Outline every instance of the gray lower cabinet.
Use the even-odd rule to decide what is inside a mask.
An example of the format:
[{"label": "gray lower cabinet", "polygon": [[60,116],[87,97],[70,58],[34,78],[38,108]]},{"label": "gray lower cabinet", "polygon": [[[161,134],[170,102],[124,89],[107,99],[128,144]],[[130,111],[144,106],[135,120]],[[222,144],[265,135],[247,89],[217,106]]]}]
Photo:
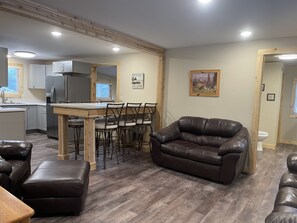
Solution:
[{"label": "gray lower cabinet", "polygon": [[47,130],[46,113],[46,106],[39,106],[41,105],[37,106],[37,129],[40,130],[45,131]]},{"label": "gray lower cabinet", "polygon": [[33,130],[38,129],[37,120],[38,120],[37,117],[37,106],[35,105],[30,106],[32,105],[28,106],[27,107],[27,130]]},{"label": "gray lower cabinet", "polygon": [[25,116],[25,126],[26,130],[36,130],[47,131],[46,114],[46,106],[40,105],[20,105],[8,106],[2,105],[3,107],[7,107],[22,108],[26,109]]}]

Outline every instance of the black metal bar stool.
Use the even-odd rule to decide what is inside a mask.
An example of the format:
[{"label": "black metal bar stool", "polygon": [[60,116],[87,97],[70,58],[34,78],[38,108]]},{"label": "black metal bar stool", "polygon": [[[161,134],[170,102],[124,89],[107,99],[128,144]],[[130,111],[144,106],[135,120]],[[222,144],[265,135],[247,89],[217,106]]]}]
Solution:
[{"label": "black metal bar stool", "polygon": [[83,119],[79,119],[78,117],[74,116],[70,116],[68,120],[68,127],[74,129],[74,138],[75,156],[75,160],[77,160],[77,155],[79,155],[79,150],[80,138],[81,130],[84,126],[84,122]]},{"label": "black metal bar stool", "polygon": [[136,132],[135,127],[136,129],[136,124],[141,104],[142,103],[127,103],[125,108],[125,112],[121,119],[119,123],[119,132],[120,138],[122,142],[123,156],[123,161],[125,161],[125,149],[128,145],[129,144],[136,151],[135,147],[135,143],[132,136],[133,130]]},{"label": "black metal bar stool", "polygon": [[117,144],[119,147],[119,140],[118,127],[119,119],[120,119],[124,103],[108,103],[106,109],[106,113],[103,120],[95,123],[96,141],[96,149],[97,157],[99,154],[99,150],[100,136],[103,135],[104,142],[103,143],[103,155],[104,169],[106,169],[106,152],[108,148],[109,142],[111,141],[112,150],[111,151],[111,157],[112,159],[113,151],[115,151],[117,160],[118,165],[119,164],[117,152],[118,149],[114,149],[113,138],[113,133],[116,133],[117,140]]},{"label": "black metal bar stool", "polygon": [[[154,114],[156,111],[157,103],[145,103],[143,108],[143,112],[139,114],[139,118],[138,118],[136,123],[137,125],[137,132],[138,146],[141,153],[142,149],[142,148],[144,140],[144,135],[147,129],[147,127],[150,127],[150,132],[153,132],[152,123],[153,118]],[[150,142],[149,144],[150,148],[151,148]]]}]

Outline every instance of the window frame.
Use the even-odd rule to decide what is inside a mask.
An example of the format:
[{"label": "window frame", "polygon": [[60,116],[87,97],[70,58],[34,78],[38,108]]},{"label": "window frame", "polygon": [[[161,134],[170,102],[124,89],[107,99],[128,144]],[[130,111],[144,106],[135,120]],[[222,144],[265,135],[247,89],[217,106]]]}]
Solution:
[{"label": "window frame", "polygon": [[18,68],[16,69],[20,70],[18,72],[18,92],[14,93],[13,93],[6,91],[5,92],[5,97],[8,98],[17,98],[21,97],[23,90],[23,64],[13,63],[8,63],[8,67]]},{"label": "window frame", "polygon": [[108,99],[112,99],[112,85],[113,84],[104,82],[98,81],[96,83],[96,90],[97,88],[97,84],[102,84],[109,85],[109,97],[97,97],[97,90],[96,93],[96,100],[106,99],[104,100]]},{"label": "window frame", "polygon": [[[291,102],[290,107],[290,118],[297,118],[297,78],[295,78],[293,79],[292,88]],[[294,108],[296,107],[296,112],[294,112]]]}]

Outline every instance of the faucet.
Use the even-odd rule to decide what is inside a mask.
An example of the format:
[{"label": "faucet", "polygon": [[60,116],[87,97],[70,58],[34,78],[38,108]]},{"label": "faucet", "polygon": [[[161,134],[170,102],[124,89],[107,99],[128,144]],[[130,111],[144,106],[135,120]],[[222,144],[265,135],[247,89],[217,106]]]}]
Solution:
[{"label": "faucet", "polygon": [[7,99],[5,97],[5,92],[4,88],[1,88],[0,96],[2,101],[2,104],[6,102]]}]

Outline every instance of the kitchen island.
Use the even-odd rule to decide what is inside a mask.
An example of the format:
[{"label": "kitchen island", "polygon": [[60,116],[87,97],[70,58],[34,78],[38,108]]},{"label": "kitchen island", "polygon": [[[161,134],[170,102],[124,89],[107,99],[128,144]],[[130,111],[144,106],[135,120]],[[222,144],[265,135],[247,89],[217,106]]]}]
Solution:
[{"label": "kitchen island", "polygon": [[95,118],[105,114],[106,108],[107,103],[58,103],[50,105],[53,106],[53,112],[58,115],[58,139],[59,137],[58,146],[58,159],[63,160],[69,159],[68,134],[68,116],[78,116],[84,118],[84,160],[90,161],[91,170],[96,170],[95,147]]},{"label": "kitchen island", "polygon": [[20,140],[24,141],[25,139],[26,132],[25,127],[25,115],[26,109],[20,108],[8,108],[0,107],[0,124],[1,122],[0,129],[0,140]]}]

